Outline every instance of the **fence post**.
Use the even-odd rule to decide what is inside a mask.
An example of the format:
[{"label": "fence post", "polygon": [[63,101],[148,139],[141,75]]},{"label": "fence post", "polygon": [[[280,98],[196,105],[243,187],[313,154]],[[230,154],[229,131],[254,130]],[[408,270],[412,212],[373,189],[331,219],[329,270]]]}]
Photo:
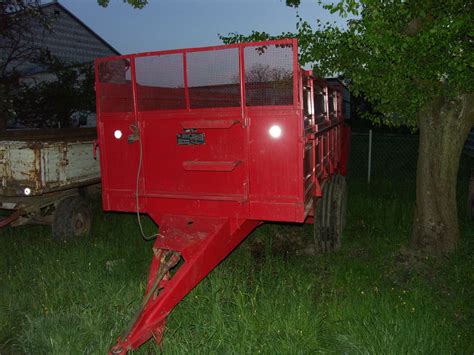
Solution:
[{"label": "fence post", "polygon": [[368,172],[367,183],[370,184],[371,174],[371,170],[372,152],[372,131],[370,128],[369,133],[369,138],[368,157]]}]

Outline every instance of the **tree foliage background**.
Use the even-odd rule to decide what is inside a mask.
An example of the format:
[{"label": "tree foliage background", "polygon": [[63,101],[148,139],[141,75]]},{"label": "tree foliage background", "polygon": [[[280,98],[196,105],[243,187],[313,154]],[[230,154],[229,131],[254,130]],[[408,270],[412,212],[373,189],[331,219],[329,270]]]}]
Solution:
[{"label": "tree foliage background", "polygon": [[[360,94],[369,100],[377,111],[384,113],[383,117],[375,116],[371,119],[388,124],[417,126],[417,115],[422,106],[436,97],[454,98],[457,94],[472,92],[474,87],[474,23],[473,19],[474,5],[473,1],[395,1],[367,0],[361,1],[346,0],[333,4],[323,4],[324,8],[347,19],[345,29],[335,24],[323,23],[316,19],[314,28],[309,22],[299,19],[296,33],[284,33],[276,35],[255,31],[248,35],[233,33],[219,37],[226,43],[233,43],[245,41],[255,41],[277,38],[298,37],[301,64],[313,66],[315,74],[322,77],[341,74],[348,79],[351,92],[356,95]],[[297,7],[300,2],[296,0],[288,0],[287,5]]]},{"label": "tree foliage background", "polygon": [[36,62],[42,64],[52,79],[31,83],[19,84],[13,90],[15,94],[12,100],[13,114],[10,118],[18,126],[31,128],[65,128],[76,126],[92,112],[95,112],[95,97],[94,86],[95,78],[92,64],[85,64],[78,66],[71,66],[66,64],[46,51],[36,58]]},{"label": "tree foliage background", "polygon": [[[69,127],[74,124],[74,117],[78,119],[95,109],[94,78],[92,64],[83,65],[67,64],[52,55],[38,43],[38,32],[47,35],[55,18],[44,13],[38,0],[8,0],[0,2],[0,129],[8,127],[42,128],[59,127]],[[32,64],[42,68],[43,72],[48,72],[48,80],[21,80],[24,69]]]}]

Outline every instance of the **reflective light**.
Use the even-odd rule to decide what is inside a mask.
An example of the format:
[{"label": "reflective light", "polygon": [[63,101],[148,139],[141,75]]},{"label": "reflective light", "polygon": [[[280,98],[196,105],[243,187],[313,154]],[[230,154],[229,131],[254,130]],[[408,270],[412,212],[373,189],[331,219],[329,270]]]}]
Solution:
[{"label": "reflective light", "polygon": [[119,130],[115,130],[114,132],[114,136],[116,139],[120,139],[122,136],[122,132]]},{"label": "reflective light", "polygon": [[31,193],[31,189],[27,187],[25,189],[24,187],[23,193],[24,191],[24,195],[29,196]]},{"label": "reflective light", "polygon": [[271,137],[275,138],[279,138],[281,136],[282,132],[281,127],[277,125],[273,125],[269,130],[269,133]]}]

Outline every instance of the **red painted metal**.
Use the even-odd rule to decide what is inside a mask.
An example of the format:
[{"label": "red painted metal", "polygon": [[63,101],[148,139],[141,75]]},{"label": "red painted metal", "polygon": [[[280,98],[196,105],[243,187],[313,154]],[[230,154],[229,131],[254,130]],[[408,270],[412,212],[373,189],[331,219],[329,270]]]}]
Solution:
[{"label": "red painted metal", "polygon": [[145,53],[98,59],[96,63],[96,82],[99,144],[101,152],[103,207],[108,210],[146,213],[161,227],[155,245],[146,295],[139,313],[131,326],[112,349],[112,353],[125,353],[153,337],[160,343],[167,316],[175,305],[255,228],[264,221],[313,222],[314,200],[321,196],[321,184],[335,173],[345,175],[348,152],[349,132],[343,123],[341,91],[299,67],[296,39],[261,42]]},{"label": "red painted metal", "polygon": [[234,125],[242,122],[239,120],[226,119],[228,120],[205,120],[185,121],[181,122],[181,126],[184,128],[190,129],[195,128],[193,129],[215,128],[220,128],[224,129],[226,128],[230,128]]},{"label": "red painted metal", "polygon": [[[120,338],[116,346],[112,349],[112,353],[122,353],[137,347],[147,340],[152,336],[160,344],[166,318],[176,304],[188,293],[254,229],[262,222],[247,220],[242,222],[237,226],[232,226],[228,218],[187,217],[167,215],[159,217],[152,215],[160,225],[160,234],[154,243],[154,254],[150,270],[150,277],[147,289],[147,295],[159,289],[159,294],[151,296],[141,308],[137,318],[127,334]],[[171,250],[177,252],[185,261],[172,277],[162,280],[158,274],[164,250]],[[158,287],[152,287],[157,281]]]}]

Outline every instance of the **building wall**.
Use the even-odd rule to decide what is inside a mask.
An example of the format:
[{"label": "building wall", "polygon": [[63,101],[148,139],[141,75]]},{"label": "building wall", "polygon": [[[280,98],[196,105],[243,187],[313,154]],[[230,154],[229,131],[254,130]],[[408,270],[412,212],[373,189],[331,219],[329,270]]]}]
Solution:
[{"label": "building wall", "polygon": [[79,63],[92,62],[96,57],[113,56],[119,53],[108,45],[83,24],[80,20],[74,17],[68,10],[56,3],[45,7],[44,11],[54,19],[52,23],[52,31],[41,36],[41,31],[37,31],[41,38],[40,45],[43,48],[48,48],[52,54],[60,58],[67,63]]},{"label": "building wall", "polygon": [[[43,6],[43,13],[50,19],[49,30],[42,25],[34,18],[31,19],[32,36],[35,47],[39,50],[48,50],[51,54],[67,64],[75,65],[86,63],[92,63],[97,57],[102,57],[119,55],[120,53],[112,47],[89,28],[80,19],[76,17],[63,6],[58,3],[54,2]],[[16,68],[25,77],[37,74],[45,71],[45,66],[37,63],[32,62],[30,63],[23,63]]]}]

